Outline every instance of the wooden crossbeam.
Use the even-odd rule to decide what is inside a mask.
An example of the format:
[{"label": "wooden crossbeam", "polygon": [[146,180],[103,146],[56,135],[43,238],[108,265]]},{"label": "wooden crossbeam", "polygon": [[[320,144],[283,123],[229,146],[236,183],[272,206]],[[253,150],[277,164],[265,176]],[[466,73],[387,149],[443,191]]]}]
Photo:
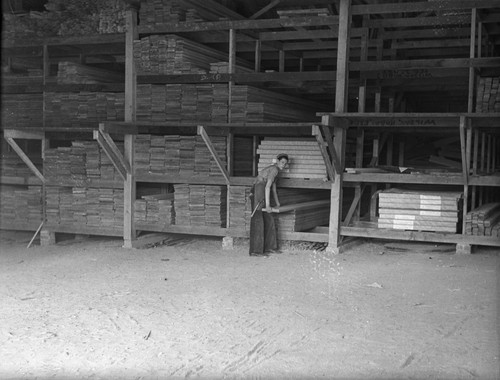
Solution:
[{"label": "wooden crossbeam", "polygon": [[[335,176],[338,171],[338,159],[331,160],[325,147],[325,143],[318,125],[312,125],[312,135],[315,136],[321,153],[327,169],[328,177],[333,181],[335,180]],[[337,167],[333,166],[337,163]]]},{"label": "wooden crossbeam", "polygon": [[3,132],[4,137],[6,138],[10,138],[31,139],[40,140],[44,139],[45,135],[43,131],[27,131],[21,130],[5,129]]},{"label": "wooden crossbeam", "polygon": [[323,200],[311,201],[292,204],[281,206],[278,208],[273,208],[273,213],[283,213],[293,211],[310,208],[317,206],[325,205],[329,205],[330,201],[330,199],[325,199]]},{"label": "wooden crossbeam", "polygon": [[31,170],[44,184],[46,181],[45,177],[43,175],[24,152],[14,139],[10,137],[5,138],[8,143],[19,156],[22,160]]},{"label": "wooden crossbeam", "polygon": [[224,166],[224,165],[218,155],[216,150],[211,141],[210,138],[206,132],[205,128],[203,126],[199,125],[197,129],[197,134],[201,136],[215,161],[219,169],[223,175],[225,179],[227,185],[230,185],[230,181],[229,174]]},{"label": "wooden crossbeam", "polygon": [[94,138],[99,144],[125,182],[127,178],[127,174],[131,174],[131,168],[125,160],[123,156],[110,136],[106,133],[99,130],[94,130]]}]

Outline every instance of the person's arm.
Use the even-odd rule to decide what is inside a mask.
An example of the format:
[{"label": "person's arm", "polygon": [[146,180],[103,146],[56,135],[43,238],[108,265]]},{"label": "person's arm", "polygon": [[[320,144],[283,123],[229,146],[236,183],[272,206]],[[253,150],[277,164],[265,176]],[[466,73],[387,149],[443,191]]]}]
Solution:
[{"label": "person's arm", "polygon": [[268,179],[266,184],[265,191],[265,208],[267,212],[271,212],[271,208],[270,199],[271,188],[273,185],[273,181],[272,179]]},{"label": "person's arm", "polygon": [[277,182],[273,182],[272,186],[273,194],[275,202],[276,207],[279,208],[280,206],[280,204],[277,192],[276,183]]}]

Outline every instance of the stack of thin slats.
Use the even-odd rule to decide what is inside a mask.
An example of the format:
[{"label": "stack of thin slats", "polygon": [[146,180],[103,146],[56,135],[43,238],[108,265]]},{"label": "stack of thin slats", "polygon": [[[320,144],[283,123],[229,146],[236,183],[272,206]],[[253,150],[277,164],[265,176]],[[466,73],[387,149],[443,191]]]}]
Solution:
[{"label": "stack of thin slats", "polygon": [[93,92],[63,93],[45,92],[45,114],[47,127],[96,127],[100,121],[124,121],[124,93],[114,92]]},{"label": "stack of thin slats", "polygon": [[488,113],[496,112],[500,112],[500,77],[480,77],[477,87],[476,108],[476,112]]},{"label": "stack of thin slats", "polygon": [[43,98],[42,94],[1,94],[1,105],[0,109],[1,115],[1,122],[3,126],[8,126],[8,128],[18,129],[27,128],[41,128],[43,125]]},{"label": "stack of thin slats", "polygon": [[80,226],[103,227],[107,228],[112,227],[119,227],[123,226],[124,206],[123,208],[124,196],[123,190],[119,189],[74,187],[54,187],[50,186],[46,188],[46,210],[47,222],[50,224],[61,224],[67,226]]},{"label": "stack of thin slats", "polygon": [[249,231],[250,229],[250,224],[252,209],[250,196],[251,192],[251,187],[245,186],[231,186],[229,192],[229,211],[230,229]]},{"label": "stack of thin slats", "polygon": [[466,215],[466,229],[465,233],[468,235],[472,235],[489,236],[500,237],[500,203],[496,202],[490,202],[492,203],[487,203],[480,206]]},{"label": "stack of thin slats", "polygon": [[114,9],[104,10],[99,11],[99,21],[98,32],[99,34],[122,33],[126,33],[126,11],[124,8],[125,2],[115,2],[115,6]]},{"label": "stack of thin slats", "polygon": [[393,188],[379,192],[379,205],[378,209],[379,213],[378,224],[378,228],[439,232],[449,232],[456,233],[461,207],[462,193],[458,192],[424,191],[406,190]]},{"label": "stack of thin slats", "polygon": [[139,223],[152,224],[156,226],[163,227],[169,226],[175,224],[174,199],[174,193],[169,193],[167,194],[155,194],[142,196],[141,199],[137,199],[134,204],[134,215],[135,221]]},{"label": "stack of thin slats", "polygon": [[[174,35],[151,35],[134,41],[134,60],[138,75],[142,75],[161,74],[165,75],[180,74],[207,74],[211,69],[211,65],[217,62],[223,61],[227,59],[227,53],[207,47],[208,46]],[[237,60],[236,72],[243,71],[247,71],[251,68],[248,63],[240,59]]]},{"label": "stack of thin slats", "polygon": [[58,63],[57,83],[62,84],[74,84],[113,83],[123,83],[125,74],[117,72],[98,68],[69,61],[62,61]]},{"label": "stack of thin slats", "polygon": [[[24,163],[18,155],[8,155],[0,157],[0,175],[4,177],[30,177],[34,175],[30,168]],[[41,157],[35,157],[37,158],[31,156],[30,159],[33,164],[42,172],[42,164]]]},{"label": "stack of thin slats", "polygon": [[307,138],[265,137],[259,145],[257,152],[259,155],[258,171],[272,164],[278,153],[286,153],[289,157],[289,162],[286,168],[279,173],[279,178],[326,178],[326,167],[316,139]]},{"label": "stack of thin slats", "polygon": [[227,188],[222,186],[183,184],[174,184],[175,225],[196,226],[208,226],[225,227],[226,223],[227,199]]},{"label": "stack of thin slats", "polygon": [[[45,177],[49,180],[63,182],[68,180],[81,181],[94,179],[113,180],[118,180],[121,178],[109,159],[99,146],[96,141],[84,141],[74,140],[71,147],[61,147],[48,149],[45,151],[44,166],[43,168]],[[118,143],[117,147],[123,153],[123,143]]]},{"label": "stack of thin slats", "polygon": [[[222,174],[215,160],[212,156],[201,136],[187,136],[171,135],[165,136],[145,135],[141,134],[136,136],[135,152],[134,159],[136,171],[140,173],[167,174],[177,174],[190,175],[195,174],[203,176],[220,176]],[[223,165],[226,165],[226,138],[223,136],[211,136],[210,139]]]},{"label": "stack of thin slats", "polygon": [[40,223],[42,220],[42,190],[41,186],[26,186],[0,185],[0,213],[3,224],[8,225],[8,223],[19,223],[25,225],[32,223]]},{"label": "stack of thin slats", "polygon": [[167,23],[175,23],[181,21],[185,21],[185,11],[181,7],[179,1],[173,0],[169,1],[157,0],[147,0],[141,2],[140,13],[140,20],[141,24],[152,25],[161,25]]}]

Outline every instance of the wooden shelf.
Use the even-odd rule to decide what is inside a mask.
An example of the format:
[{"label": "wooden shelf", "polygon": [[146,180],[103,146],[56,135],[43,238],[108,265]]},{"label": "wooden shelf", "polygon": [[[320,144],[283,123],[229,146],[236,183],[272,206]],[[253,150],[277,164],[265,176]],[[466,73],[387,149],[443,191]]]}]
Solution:
[{"label": "wooden shelf", "polygon": [[362,222],[355,226],[345,226],[341,227],[340,232],[342,236],[387,239],[392,240],[415,241],[458,244],[496,246],[500,247],[500,239],[496,237],[467,235],[448,233],[443,233],[386,229],[377,228],[375,222]]},{"label": "wooden shelf", "polygon": [[63,225],[59,224],[45,224],[43,229],[51,232],[60,233],[83,234],[105,236],[123,236],[123,228],[111,228],[103,226],[101,227],[96,226],[76,225],[77,224],[71,225],[67,224]]}]

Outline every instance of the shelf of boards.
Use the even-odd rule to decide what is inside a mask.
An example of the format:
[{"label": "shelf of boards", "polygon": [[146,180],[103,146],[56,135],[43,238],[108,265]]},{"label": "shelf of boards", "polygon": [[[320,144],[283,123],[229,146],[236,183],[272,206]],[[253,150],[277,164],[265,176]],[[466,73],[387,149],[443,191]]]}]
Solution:
[{"label": "shelf of boards", "polygon": [[113,228],[101,226],[91,226],[80,224],[60,224],[44,223],[43,229],[52,233],[84,234],[92,235],[105,236],[123,236],[123,228]]},{"label": "shelf of boards", "polygon": [[[420,174],[376,173],[361,173],[357,174],[347,173],[343,173],[343,181],[348,183],[371,182],[369,183],[418,184],[441,185],[464,185],[463,175],[458,173],[456,174]],[[471,175],[469,178],[468,184],[472,186],[500,186],[500,176],[496,175]]]}]

